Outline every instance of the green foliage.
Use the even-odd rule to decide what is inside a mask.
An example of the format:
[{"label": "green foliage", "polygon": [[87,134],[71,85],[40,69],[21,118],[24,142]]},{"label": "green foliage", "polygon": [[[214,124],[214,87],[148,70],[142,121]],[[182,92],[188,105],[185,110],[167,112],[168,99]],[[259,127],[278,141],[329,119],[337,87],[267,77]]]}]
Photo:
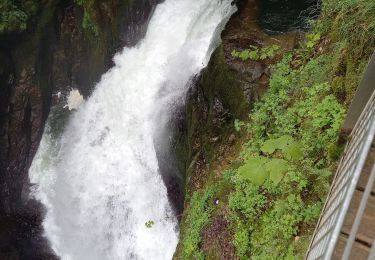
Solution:
[{"label": "green foliage", "polygon": [[273,58],[276,54],[278,54],[280,50],[280,46],[276,45],[268,46],[270,47],[259,48],[256,46],[250,45],[250,49],[247,49],[240,51],[233,50],[231,54],[234,57],[239,58],[243,61],[245,61],[249,59],[256,61],[260,60],[264,60]]},{"label": "green foliage", "polygon": [[91,35],[98,36],[98,32],[97,28],[94,24],[90,16],[86,10],[84,13],[82,24],[83,29],[88,33]]},{"label": "green foliage", "polygon": [[362,77],[365,68],[368,62],[369,57],[373,53],[375,45],[375,1],[369,0],[335,0],[331,1],[322,1],[322,7],[321,18],[316,21],[314,25],[314,31],[319,32],[330,40],[331,42],[326,55],[330,55],[332,60],[332,69],[329,73],[335,86],[334,90],[336,95],[341,97],[345,104],[349,105],[354,95],[358,83]]},{"label": "green foliage", "polygon": [[[237,256],[241,259],[299,259],[303,257],[330,186],[330,181],[343,148],[337,142],[341,124],[368,60],[375,46],[375,1],[365,0],[322,0],[322,16],[314,23],[312,32],[307,35],[300,48],[289,54],[285,54],[281,62],[274,66],[268,89],[260,101],[255,104],[246,123],[236,120],[234,124],[237,131],[247,132],[245,136],[250,136],[248,142],[244,145],[242,154],[236,161],[243,160],[239,167],[233,167],[223,173],[223,179],[232,184],[228,198],[229,212],[225,211],[230,221],[233,234],[233,242]],[[249,49],[240,51],[234,50],[231,55],[242,60],[260,60],[269,58],[277,54],[278,50],[268,51],[250,45]],[[212,209],[208,207],[205,211],[210,213]],[[212,187],[210,182],[205,187]],[[202,256],[199,249],[197,255]],[[199,216],[205,215],[201,211]]]},{"label": "green foliage", "polygon": [[152,226],[156,223],[152,220],[150,220],[146,222],[145,225],[147,228],[152,228]]},{"label": "green foliage", "polygon": [[344,145],[339,145],[335,143],[331,143],[327,148],[329,149],[327,150],[329,158],[333,160],[338,160],[341,154],[343,153],[344,149]]},{"label": "green foliage", "polygon": [[259,215],[263,212],[266,207],[267,199],[265,195],[259,192],[258,187],[248,180],[244,179],[240,179],[235,182],[235,188],[236,192],[230,194],[229,201],[229,206],[231,210],[231,217],[236,226],[235,231],[234,240],[234,244],[236,248],[237,254],[240,258],[246,257],[250,248],[250,235],[253,230],[254,225],[247,225],[249,224],[241,219],[245,219],[250,222],[255,224],[257,220]]},{"label": "green foliage", "polygon": [[308,224],[315,224],[315,220],[319,217],[321,209],[322,209],[323,203],[324,202],[320,201],[315,204],[310,205],[304,210],[303,215],[303,221]]},{"label": "green foliage", "polygon": [[251,253],[252,257],[262,259],[266,258],[277,259],[282,259],[289,255],[289,251],[294,252],[294,246],[290,242],[297,233],[298,231],[298,225],[303,219],[304,204],[300,196],[292,194],[283,199],[276,200],[272,208],[264,214],[259,223],[259,227],[254,230],[251,237],[252,251]]},{"label": "green foliage", "polygon": [[[273,158],[256,155],[248,155],[244,165],[238,168],[238,176],[241,178],[250,180],[255,185],[262,185],[269,178],[273,184],[276,185],[280,182],[284,175],[293,164],[291,162],[303,159],[303,149],[301,144],[288,135],[284,135],[278,138],[266,140],[260,148],[260,152],[267,154]],[[281,151],[277,154],[275,154],[276,151]]]},{"label": "green foliage", "polygon": [[244,122],[237,119],[235,119],[234,124],[235,129],[237,132],[241,131],[241,128],[246,125],[245,124]]},{"label": "green foliage", "polygon": [[307,48],[312,48],[318,43],[321,38],[321,37],[320,33],[310,33],[312,34],[307,34],[306,39],[307,40],[306,45]]},{"label": "green foliage", "polygon": [[288,162],[282,159],[274,158],[270,159],[262,156],[253,156],[248,159],[243,166],[238,169],[238,174],[240,178],[250,180],[253,184],[258,186],[263,184],[268,178],[276,185],[279,183],[283,176],[288,170]]},{"label": "green foliage", "polygon": [[25,31],[27,28],[27,23],[30,17],[36,13],[38,9],[38,5],[39,5],[37,1],[29,0],[22,1],[18,2],[7,0],[0,0],[0,34],[6,33],[19,32]]},{"label": "green foliage", "polygon": [[275,159],[271,159],[266,165],[265,163],[265,168],[269,173],[269,177],[272,182],[276,185],[280,182],[283,176],[288,170],[289,167],[288,162],[282,159],[281,159],[273,158]]},{"label": "green foliage", "polygon": [[281,150],[285,158],[289,160],[298,160],[302,159],[303,155],[303,149],[301,144],[295,141],[294,141],[292,137],[288,135],[284,135],[276,139],[270,139],[266,141],[260,149],[261,151],[265,153],[272,154],[277,150]]},{"label": "green foliage", "polygon": [[297,142],[292,142],[294,143],[289,144],[283,151],[285,155],[285,157],[289,160],[299,160],[303,158],[302,146],[301,144]]},{"label": "green foliage", "polygon": [[260,150],[265,153],[272,154],[278,149],[283,150],[287,147],[289,143],[293,142],[293,140],[291,136],[285,135],[276,139],[272,139],[266,140]]},{"label": "green foliage", "polygon": [[82,6],[84,10],[82,22],[82,27],[87,34],[87,35],[97,37],[99,34],[97,26],[94,22],[92,18],[92,13],[95,5],[95,0],[75,0],[75,1],[78,5]]},{"label": "green foliage", "polygon": [[238,226],[234,235],[234,239],[233,243],[236,248],[237,252],[237,255],[241,258],[245,258],[249,249],[250,245],[250,233],[245,225],[244,225],[240,222],[239,221]]},{"label": "green foliage", "polygon": [[230,169],[226,170],[223,174],[223,179],[226,181],[231,181],[234,176],[236,175],[236,171],[232,169]]},{"label": "green foliage", "polygon": [[203,228],[209,221],[211,214],[213,210],[211,201],[212,202],[214,194],[214,188],[212,187],[204,191],[195,192],[191,198],[188,209],[184,209],[187,214],[185,217],[184,222],[185,227],[188,232],[182,232],[183,234],[181,243],[182,249],[182,253],[183,259],[204,259],[204,255],[199,246],[201,239],[201,232]]},{"label": "green foliage", "polygon": [[[323,1],[322,10],[322,19],[319,19],[316,26],[319,30],[325,33],[329,33],[331,32],[334,37],[336,42],[346,42],[348,41],[353,51],[359,54],[361,50],[369,54],[369,50],[371,53],[371,48],[368,46],[374,46],[375,36],[375,2],[370,0],[336,0],[334,1]],[[358,54],[358,58],[363,56]]]},{"label": "green foliage", "polygon": [[[255,104],[254,109],[249,116],[250,121],[240,128],[246,128],[251,137],[242,154],[245,163],[237,169],[237,176],[230,178],[234,183],[234,190],[230,195],[229,204],[235,237],[234,243],[238,257],[246,259],[292,259],[298,255],[303,255],[304,245],[296,244],[294,237],[300,234],[302,225],[313,231],[313,226],[317,220],[324,200],[329,188],[331,169],[335,167],[334,159],[339,158],[328,151],[330,147],[336,147],[339,130],[345,114],[345,108],[333,93],[332,87],[330,83],[329,72],[332,68],[330,58],[324,55],[315,57],[296,69],[290,67],[292,56],[286,54],[282,61],[274,67],[268,91],[263,97],[261,101]],[[320,41],[321,36],[315,33],[307,36],[307,42],[312,41],[310,49]]]},{"label": "green foliage", "polygon": [[268,176],[268,171],[267,173],[264,166],[267,162],[267,158],[261,156],[257,156],[255,157],[250,157],[245,163],[245,164],[238,169],[238,173],[241,178],[251,180],[255,185],[259,185],[263,184],[265,180]]}]

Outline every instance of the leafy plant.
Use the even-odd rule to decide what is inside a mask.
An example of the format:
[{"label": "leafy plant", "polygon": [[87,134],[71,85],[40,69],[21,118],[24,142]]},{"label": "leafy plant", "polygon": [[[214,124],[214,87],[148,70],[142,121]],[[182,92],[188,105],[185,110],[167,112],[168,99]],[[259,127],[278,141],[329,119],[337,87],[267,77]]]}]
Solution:
[{"label": "leafy plant", "polygon": [[280,51],[280,46],[276,45],[268,46],[270,47],[259,48],[256,46],[250,45],[250,49],[245,49],[241,51],[232,50],[231,55],[234,57],[239,58],[243,61],[245,61],[249,59],[256,61],[260,60],[264,60],[272,58]]},{"label": "leafy plant", "polygon": [[306,44],[307,48],[312,48],[318,43],[321,38],[321,37],[320,33],[309,33],[311,34],[307,34],[306,38],[307,40]]},{"label": "leafy plant", "polygon": [[0,0],[0,34],[6,33],[19,32],[25,31],[27,28],[27,23],[30,17],[34,15],[37,11],[39,4],[35,1],[30,0],[20,1]]},{"label": "leafy plant", "polygon": [[[335,163],[327,149],[336,143],[340,127],[346,110],[332,93],[332,88],[328,81],[328,72],[331,68],[329,57],[321,56],[308,61],[297,70],[290,67],[293,55],[285,55],[282,61],[274,67],[270,81],[269,89],[260,102],[256,103],[247,123],[241,125],[240,129],[247,129],[251,137],[245,145],[242,155],[244,162],[237,170],[237,175],[231,179],[234,183],[234,189],[230,195],[229,203],[235,238],[234,244],[236,248],[237,255],[242,258],[267,259],[290,259],[299,254],[296,245],[292,242],[300,230],[301,225],[313,225],[317,219],[326,194],[328,192],[331,173],[330,167]],[[314,41],[319,41],[320,36],[310,38]],[[253,205],[254,201],[263,202]]]},{"label": "leafy plant", "polygon": [[95,0],[75,0],[75,1],[78,5],[82,6],[84,10],[82,22],[82,27],[89,36],[92,36],[97,37],[98,35],[98,30],[97,26],[94,22],[92,18],[92,12]]},{"label": "leafy plant", "polygon": [[195,192],[191,198],[188,210],[185,212],[188,212],[184,219],[184,224],[185,222],[187,232],[182,231],[184,235],[183,236],[183,240],[181,241],[182,249],[182,253],[183,259],[203,259],[204,255],[199,246],[201,239],[201,232],[204,226],[208,223],[213,209],[209,202],[213,200],[214,193],[214,189],[215,188],[211,187],[204,191],[199,192]]},{"label": "leafy plant", "polygon": [[261,148],[261,151],[265,153],[272,154],[277,150],[281,150],[286,158],[286,159],[291,160],[299,160],[303,158],[303,150],[302,146],[299,142],[295,141],[294,141],[292,137],[287,135],[284,135],[276,139],[270,139],[265,142]]},{"label": "leafy plant", "polygon": [[249,158],[245,163],[245,164],[238,169],[238,174],[241,178],[250,180],[254,184],[259,186],[263,184],[268,178],[276,185],[279,183],[283,176],[288,170],[288,162],[282,159],[274,158],[270,159],[262,156],[255,156]]},{"label": "leafy plant", "polygon": [[97,28],[94,24],[91,18],[91,17],[87,11],[85,11],[84,14],[82,23],[82,27],[86,30],[85,31],[91,35],[98,36],[98,32]]},{"label": "leafy plant", "polygon": [[[287,53],[279,63],[273,67],[268,90],[254,106],[246,122],[236,121],[235,126],[237,131],[248,131],[249,140],[244,144],[240,158],[235,158],[236,162],[242,159],[242,166],[228,169],[223,175],[224,180],[231,182],[233,186],[229,193],[229,212],[224,210],[222,214],[227,214],[234,237],[232,241],[239,259],[299,259],[303,257],[311,235],[330,186],[330,181],[343,148],[337,142],[341,124],[349,104],[375,45],[375,2],[368,0],[343,1],[337,0],[323,0],[321,17],[314,24],[312,32],[306,36],[304,43],[292,53]],[[263,55],[259,48],[251,46],[245,50],[232,52],[232,57],[244,60],[260,60],[273,55]],[[207,182],[205,187],[212,187],[212,182]],[[270,176],[274,170],[274,178]],[[318,43],[319,51],[315,50]],[[281,174],[274,169],[280,169]]]},{"label": "leafy plant", "polygon": [[250,157],[245,163],[245,164],[238,169],[238,173],[241,178],[250,180],[251,181],[256,185],[262,185],[268,176],[269,174],[265,169],[265,165],[268,161],[266,157],[260,156],[253,156],[255,157]]},{"label": "leafy plant", "polygon": [[271,159],[266,165],[265,163],[265,168],[269,173],[269,177],[272,182],[276,185],[280,182],[284,174],[288,171],[289,167],[288,162],[282,159],[280,159],[274,158],[276,159]]},{"label": "leafy plant", "polygon": [[147,228],[152,228],[152,226],[156,223],[152,220],[150,220],[146,222],[145,225]]},{"label": "leafy plant", "polygon": [[237,119],[235,119],[234,124],[235,129],[237,132],[241,131],[241,128],[246,125],[245,124],[244,122]]}]

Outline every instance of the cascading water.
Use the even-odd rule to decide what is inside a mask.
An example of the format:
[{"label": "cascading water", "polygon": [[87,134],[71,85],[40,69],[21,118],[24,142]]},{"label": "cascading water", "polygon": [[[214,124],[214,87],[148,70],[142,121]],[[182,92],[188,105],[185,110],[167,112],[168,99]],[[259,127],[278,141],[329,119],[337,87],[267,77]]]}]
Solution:
[{"label": "cascading water", "polygon": [[[114,57],[115,66],[104,75],[90,98],[82,103],[79,108],[70,115],[62,133],[56,133],[52,113],[46,127],[40,146],[29,172],[30,181],[36,184],[32,195],[46,206],[47,213],[43,223],[46,235],[57,255],[64,259],[92,260],[97,259],[171,259],[178,241],[178,224],[167,198],[166,188],[159,172],[154,142],[154,138],[160,135],[174,105],[182,102],[191,78],[195,75],[206,65],[213,50],[218,44],[218,37],[223,27],[235,9],[228,0],[168,0],[158,6],[150,22],[145,38],[135,47],[125,49]],[[151,228],[144,225],[148,220],[154,223]]]}]

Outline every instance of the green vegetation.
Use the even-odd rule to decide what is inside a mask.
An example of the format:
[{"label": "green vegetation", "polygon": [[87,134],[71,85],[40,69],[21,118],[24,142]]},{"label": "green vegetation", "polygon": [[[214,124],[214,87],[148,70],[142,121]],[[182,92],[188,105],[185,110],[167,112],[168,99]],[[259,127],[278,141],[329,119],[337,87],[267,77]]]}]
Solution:
[{"label": "green vegetation", "polygon": [[321,38],[321,37],[320,33],[310,33],[312,34],[307,34],[306,37],[307,42],[306,43],[306,47],[310,49],[314,47],[319,41]]},{"label": "green vegetation", "polygon": [[33,0],[17,1],[17,2],[9,0],[0,0],[0,34],[17,32],[21,32],[26,30],[28,21],[33,15],[35,15],[38,10],[39,6],[38,2]]},{"label": "green vegetation", "polygon": [[[305,251],[297,249],[306,247],[308,240],[307,231],[311,232],[317,219],[326,194],[329,187],[329,178],[335,166],[334,160],[327,151],[327,147],[336,146],[341,123],[344,117],[345,109],[334,95],[328,81],[327,72],[330,68],[327,64],[328,58],[320,57],[309,61],[298,69],[292,69],[289,64],[292,60],[292,55],[287,55],[275,68],[270,83],[269,89],[260,102],[256,104],[248,123],[243,123],[242,128],[250,133],[251,139],[245,144],[242,156],[244,164],[237,169],[237,174],[232,177],[234,189],[229,198],[230,215],[233,225],[236,249],[239,256],[243,258],[251,257],[262,259],[267,257],[275,259],[301,257]],[[244,199],[249,202],[244,204]]]},{"label": "green vegetation", "polygon": [[[220,169],[221,175],[211,168],[202,189],[189,194],[193,198],[187,204],[181,234],[183,251],[190,247],[190,253],[179,254],[184,259],[199,259],[210,256],[210,252],[202,252],[202,233],[216,214],[225,215],[229,223],[236,254],[240,259],[303,259],[306,250],[329,188],[332,176],[343,148],[338,142],[340,128],[348,107],[375,46],[375,2],[371,0],[323,0],[321,15],[298,48],[290,53],[285,53],[281,61],[273,67],[268,90],[259,101],[255,104],[246,121],[234,120],[234,127],[238,135],[247,137],[240,156],[234,159],[227,170]],[[271,59],[280,52],[273,46],[260,49],[252,45],[250,48],[240,51],[233,50],[232,56],[245,61],[250,59],[255,60]],[[227,200],[220,200],[222,204],[219,214],[216,208],[209,207],[203,195],[207,190],[218,195],[219,187],[216,183],[225,182]]]},{"label": "green vegetation", "polygon": [[152,226],[156,223],[152,220],[150,220],[146,222],[145,225],[147,228],[152,228]]},{"label": "green vegetation", "polygon": [[188,213],[185,217],[184,221],[187,231],[183,236],[181,243],[182,251],[182,255],[183,259],[204,259],[204,255],[203,251],[199,248],[199,244],[201,240],[201,232],[204,226],[208,223],[211,216],[212,210],[213,212],[212,202],[214,194],[214,188],[216,187],[212,187],[202,192],[195,192],[190,200]]},{"label": "green vegetation", "polygon": [[[277,185],[283,177],[283,176],[289,169],[289,163],[302,159],[303,156],[302,151],[302,145],[294,140],[291,136],[285,135],[279,138],[266,140],[260,150],[260,151],[271,156],[271,158],[265,156],[253,155],[246,159],[245,164],[238,169],[238,177],[242,179],[247,179],[251,181],[256,185],[262,185],[266,180],[270,179],[274,185]],[[281,151],[277,155],[275,152],[276,150]],[[275,156],[271,155],[276,154]]]},{"label": "green vegetation", "polygon": [[94,6],[95,2],[95,0],[75,0],[75,2],[79,5],[83,7],[84,11],[82,21],[82,27],[89,36],[93,36],[96,37],[98,36],[98,29],[94,22],[92,18],[92,10]]},{"label": "green vegetation", "polygon": [[243,61],[250,59],[255,61],[262,60],[270,59],[280,52],[281,48],[277,45],[273,45],[268,47],[259,48],[256,46],[250,45],[250,47],[251,48],[240,51],[233,50],[231,54],[234,57],[239,58]]},{"label": "green vegetation", "polygon": [[[375,44],[375,1],[367,0],[337,0],[333,1],[323,1],[321,17],[315,24],[311,34],[319,34],[322,44],[318,45],[313,51],[313,55],[331,55],[330,60],[331,68],[328,76],[332,89],[333,94],[348,105],[352,99],[358,83],[362,77],[362,74],[370,56],[374,50]],[[306,60],[311,52],[311,48],[305,52],[301,49],[301,53]],[[312,39],[306,39],[308,43]]]},{"label": "green vegetation", "polygon": [[[40,1],[32,0],[17,1],[5,0],[0,0],[0,34],[8,33],[21,32],[25,31],[27,29],[28,23],[31,18],[36,15],[41,5]],[[77,4],[83,7],[84,11],[82,22],[82,26],[86,33],[91,36],[98,36],[98,28],[94,21],[93,16],[95,9],[97,9],[96,2],[95,0],[74,0]],[[102,3],[103,6],[107,6],[107,3]]]}]

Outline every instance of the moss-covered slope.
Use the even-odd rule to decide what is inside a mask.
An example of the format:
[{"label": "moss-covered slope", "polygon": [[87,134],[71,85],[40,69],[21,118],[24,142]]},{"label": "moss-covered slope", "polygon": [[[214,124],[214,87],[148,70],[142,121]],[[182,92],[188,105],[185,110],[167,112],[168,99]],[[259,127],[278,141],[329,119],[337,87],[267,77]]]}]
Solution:
[{"label": "moss-covered slope", "polygon": [[[228,120],[227,126],[216,129],[197,127],[197,121],[188,120],[188,127],[192,137],[196,133],[203,138],[189,140],[191,147],[199,147],[205,144],[211,147],[203,149],[213,156],[196,153],[188,172],[184,215],[181,224],[181,241],[175,256],[176,259],[299,259],[303,257],[317,220],[342,148],[339,138],[341,124],[370,56],[375,49],[375,4],[372,0],[323,1],[321,15],[314,23],[311,30],[293,51],[284,53],[283,57],[277,65],[271,66],[271,75],[266,93],[246,112],[250,115],[245,119],[236,114],[240,120],[234,121]],[[242,41],[242,46],[234,46],[238,50],[249,48],[249,43]],[[230,42],[224,41],[224,49],[230,52]],[[209,139],[211,132],[215,132],[216,140]],[[210,84],[220,79],[221,75],[205,84]],[[245,66],[242,72],[246,73],[250,68]],[[217,83],[213,83],[214,87],[223,88]],[[252,57],[242,63],[251,62]],[[257,41],[254,45],[261,47]]]}]

